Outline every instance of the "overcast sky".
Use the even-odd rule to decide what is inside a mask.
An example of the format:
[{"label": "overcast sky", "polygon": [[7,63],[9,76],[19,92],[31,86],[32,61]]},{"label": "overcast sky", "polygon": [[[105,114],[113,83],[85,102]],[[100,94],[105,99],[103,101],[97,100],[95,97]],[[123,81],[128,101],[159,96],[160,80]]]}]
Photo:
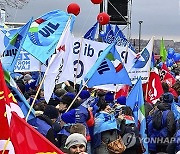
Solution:
[{"label": "overcast sky", "polygon": [[[139,26],[138,21],[141,20],[143,21],[142,26],[142,35],[141,35],[143,39],[150,39],[153,35],[157,39],[163,37],[168,40],[173,39],[180,42],[180,9],[179,0],[133,0],[132,9],[132,17],[131,38],[138,38],[139,30]],[[99,12],[99,5],[92,4],[90,0],[30,0],[29,3],[24,6],[22,10],[16,10],[8,7],[8,12],[11,16],[6,20],[13,22],[26,22],[33,16],[34,18],[38,17],[47,12],[58,9],[66,11],[67,6],[71,3],[74,2],[80,5],[81,11],[76,20],[75,25],[73,32],[74,34],[79,36],[83,36],[86,31],[96,22],[96,18]]]}]

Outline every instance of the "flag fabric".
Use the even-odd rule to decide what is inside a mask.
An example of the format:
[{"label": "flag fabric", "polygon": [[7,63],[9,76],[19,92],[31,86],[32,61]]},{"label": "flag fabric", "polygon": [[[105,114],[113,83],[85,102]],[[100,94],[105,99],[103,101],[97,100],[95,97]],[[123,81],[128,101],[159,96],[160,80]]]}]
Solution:
[{"label": "flag fabric", "polygon": [[[68,75],[67,73],[63,74],[65,71],[65,69],[70,70],[68,69],[73,70],[73,61],[71,61],[67,60],[69,55],[72,48],[72,37],[70,29],[70,26],[72,21],[70,20],[69,20],[65,29],[57,45],[56,50],[57,54],[53,55],[53,56],[51,59],[46,72],[45,71],[44,89],[44,95],[46,102],[49,102],[49,100],[53,92],[55,85],[56,81],[61,82],[68,80]],[[72,62],[72,66],[71,64]]]},{"label": "flag fabric", "polygon": [[93,25],[94,26],[90,28],[84,36],[85,40],[86,39],[94,40],[95,39],[96,29],[97,31],[98,22],[97,22]]},{"label": "flag fabric", "polygon": [[111,25],[109,24],[106,25],[106,30],[105,37],[103,37],[103,41],[106,43],[110,44],[114,42],[114,33]]},{"label": "flag fabric", "polygon": [[95,63],[86,75],[84,79],[87,83],[87,86],[90,87],[106,84],[124,84],[131,85],[131,82],[127,72],[121,61],[121,60],[120,56],[115,47],[115,43],[113,43],[110,45],[104,50]]},{"label": "flag fabric", "polygon": [[163,37],[160,44],[160,51],[161,61],[164,62],[166,61],[167,56],[167,52],[165,47]]},{"label": "flag fabric", "polygon": [[[22,93],[14,80],[11,76],[9,72],[5,70],[4,71],[4,77],[6,82],[11,86],[12,90],[14,90],[14,91],[17,95],[19,98],[18,104],[20,107],[25,117],[27,115],[30,108],[30,106],[26,99]],[[29,121],[30,119],[35,118],[35,113],[34,109],[32,109],[28,118]]]},{"label": "flag fabric", "polygon": [[117,92],[115,94],[115,99],[120,98],[118,97],[123,96],[127,97],[128,95],[130,86],[128,85],[118,85]]},{"label": "flag fabric", "polygon": [[2,65],[0,61],[0,133],[0,151],[4,151],[6,153],[12,153],[20,154],[25,153],[29,154],[45,152],[50,152],[59,154],[63,153],[60,150],[53,145],[46,139],[27,123],[25,122],[23,113],[22,112],[18,105],[16,100],[13,95],[8,88],[5,82],[3,72]]},{"label": "flag fabric", "polygon": [[166,65],[166,64],[163,63],[161,70],[159,72],[160,77],[161,81],[162,82],[166,82],[171,88],[173,84],[174,85],[176,81],[176,80],[170,72]]},{"label": "flag fabric", "polygon": [[164,93],[163,90],[161,82],[160,77],[158,74],[153,71],[151,71],[150,74],[149,82],[144,85],[144,89],[143,87],[145,94],[147,91],[147,96],[145,97],[147,102],[150,103],[154,103],[152,104],[156,103],[156,100],[160,98],[160,96]]},{"label": "flag fabric", "polygon": [[45,64],[46,61],[54,52],[59,39],[60,38],[65,27],[69,18],[71,17],[73,22],[72,21],[72,25],[75,19],[75,16],[71,14],[69,14],[63,11],[55,10],[56,11],[52,11],[36,19],[32,24],[29,30],[28,35],[25,40],[24,45],[23,43],[23,48],[31,54],[40,61]]},{"label": "flag fabric", "polygon": [[11,140],[13,144],[14,148],[16,154],[24,154],[22,153],[31,154],[40,154],[44,153],[55,154],[62,154],[64,153],[49,141],[42,135],[25,121],[26,120],[22,119],[19,117],[14,113],[12,113],[12,117],[10,130],[10,134]]},{"label": "flag fabric", "polygon": [[129,48],[133,51],[135,52],[135,50],[133,46],[127,39],[123,33],[117,25],[115,27],[114,37],[116,42],[116,45],[120,46],[124,46],[124,47],[128,45],[128,49]]},{"label": "flag fabric", "polygon": [[143,84],[147,82],[148,82],[149,78],[151,63],[151,58],[153,49],[154,41],[154,37],[152,37],[150,41],[149,41],[147,45],[141,52],[136,54],[132,50],[128,50],[128,61],[129,62],[125,63],[126,70],[127,70],[129,75],[131,79],[132,84],[135,84],[140,76],[142,78],[142,82]]},{"label": "flag fabric", "polygon": [[151,69],[153,69],[155,65],[155,59],[154,52],[152,52],[151,63]]},{"label": "flag fabric", "polygon": [[5,82],[4,77],[2,65],[0,60],[0,133],[0,151],[2,151],[4,147],[8,140],[9,143],[9,146],[7,147],[9,152],[13,152],[14,150],[11,140],[9,142],[8,139],[9,139],[10,135],[9,126],[10,128],[11,115],[11,111],[17,112],[15,113],[22,118],[24,118],[24,116],[13,95],[8,88]]},{"label": "flag fabric", "polygon": [[134,116],[136,125],[140,128],[140,133],[144,147],[145,147],[146,151],[145,153],[149,154],[148,153],[148,146],[147,142],[143,142],[145,141],[143,140],[147,138],[147,134],[145,133],[146,131],[146,121],[145,116],[144,99],[143,95],[142,82],[140,77],[137,82],[132,89],[128,96],[126,100],[126,105],[130,107],[132,109]]},{"label": "flag fabric", "polygon": [[3,65],[7,71],[8,70],[9,72],[13,72],[15,65],[17,61],[23,44],[25,39],[30,26],[32,22],[32,17],[24,26],[19,29],[19,30],[13,37],[9,42],[9,43],[4,52],[4,54],[8,53],[10,50],[14,50],[15,51],[15,55],[13,56],[8,56],[3,58],[2,61]]},{"label": "flag fabric", "polygon": [[180,106],[174,102],[173,102],[171,106],[171,110],[174,114],[175,118],[175,120],[179,120],[180,118]]}]

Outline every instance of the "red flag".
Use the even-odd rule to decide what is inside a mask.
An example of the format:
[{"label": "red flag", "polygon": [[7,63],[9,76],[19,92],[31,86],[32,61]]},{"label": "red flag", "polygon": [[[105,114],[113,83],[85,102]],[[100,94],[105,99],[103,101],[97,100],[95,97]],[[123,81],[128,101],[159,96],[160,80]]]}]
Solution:
[{"label": "red flag", "polygon": [[165,64],[163,64],[162,69],[161,67],[160,74],[161,82],[166,82],[171,88],[173,84],[174,85],[176,81],[176,80],[170,72]]},{"label": "red flag", "polygon": [[128,96],[130,86],[128,85],[123,85],[122,87],[121,85],[118,89],[118,90],[115,95],[115,99],[120,98],[118,97],[123,96],[127,97],[127,94]]},{"label": "red flag", "polygon": [[0,152],[1,154],[4,149],[5,154],[9,153],[24,154],[22,153],[31,154],[37,154],[43,152],[49,152],[49,154],[59,154],[63,153],[45,138],[40,134],[26,122],[21,118],[25,118],[13,95],[8,88],[5,82],[4,77],[1,61],[0,62]]},{"label": "red flag", "polygon": [[149,81],[147,84],[146,83],[143,89],[145,90],[143,91],[147,91],[146,101],[150,103],[154,103],[155,100],[159,98],[161,98],[159,97],[163,94],[163,90],[160,78],[160,76],[154,72],[150,72],[150,76]]},{"label": "red flag", "polygon": [[47,153],[50,154],[63,154],[63,152],[54,145],[42,135],[30,125],[23,119],[18,116],[13,112],[12,115],[12,117],[10,131],[11,140],[14,146],[15,152],[17,154],[24,154],[22,153],[31,154]]}]

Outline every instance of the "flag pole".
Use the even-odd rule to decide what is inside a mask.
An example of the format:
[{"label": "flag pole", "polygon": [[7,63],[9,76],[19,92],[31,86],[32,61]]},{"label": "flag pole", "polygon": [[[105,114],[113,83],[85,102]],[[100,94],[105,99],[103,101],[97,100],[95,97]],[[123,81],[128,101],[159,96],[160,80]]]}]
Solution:
[{"label": "flag pole", "polygon": [[82,42],[83,38],[82,36],[81,40],[79,53],[78,57],[78,61],[76,69],[76,72],[74,80],[74,91],[75,89],[76,82],[78,69],[79,67],[78,68],[80,60],[80,55],[82,46]]},{"label": "flag pole", "polygon": [[71,108],[75,101],[77,99],[81,92],[84,88],[88,82],[90,80],[88,79],[79,91],[69,106],[65,112],[69,111],[70,107]]},{"label": "flag pole", "polygon": [[10,137],[9,137],[5,144],[3,148],[2,154],[4,154],[7,147],[9,143],[10,139]]},{"label": "flag pole", "polygon": [[[31,111],[33,107],[39,93],[43,83],[45,79],[46,75],[45,74],[39,86],[35,96],[29,110],[25,119],[27,120],[25,121],[27,121]],[[47,71],[49,68],[48,66]]]},{"label": "flag pole", "polygon": [[[49,70],[50,66],[49,64],[48,66],[42,80],[39,86],[35,96],[29,110],[27,115],[25,119],[27,120],[25,121],[27,121],[31,111],[33,107],[39,93],[43,83],[46,77],[47,71]],[[64,27],[63,33],[66,31],[68,23],[70,22],[71,18],[71,16],[70,16],[67,23],[65,29]],[[57,43],[59,41],[58,39]]]}]

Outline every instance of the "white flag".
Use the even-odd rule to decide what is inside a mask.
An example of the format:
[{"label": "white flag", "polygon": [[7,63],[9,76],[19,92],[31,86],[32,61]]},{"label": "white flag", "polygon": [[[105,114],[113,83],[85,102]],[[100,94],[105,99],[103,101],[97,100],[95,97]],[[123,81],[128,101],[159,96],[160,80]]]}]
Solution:
[{"label": "white flag", "polygon": [[[71,54],[69,54],[72,49],[72,35],[70,31],[70,22],[71,24],[70,20],[67,24],[66,28],[61,36],[61,37],[57,45],[56,50],[56,54],[53,55],[51,59],[47,69],[45,73],[44,88],[44,95],[46,102],[49,102],[49,100],[53,92],[55,85],[56,81],[59,80],[64,81],[69,80],[63,76],[66,76],[64,75],[63,74],[64,70],[68,67],[69,63],[72,63],[72,67],[73,65],[73,61],[68,62],[68,56]],[[70,69],[69,67],[68,69]],[[72,69],[73,71],[73,68]]]}]

